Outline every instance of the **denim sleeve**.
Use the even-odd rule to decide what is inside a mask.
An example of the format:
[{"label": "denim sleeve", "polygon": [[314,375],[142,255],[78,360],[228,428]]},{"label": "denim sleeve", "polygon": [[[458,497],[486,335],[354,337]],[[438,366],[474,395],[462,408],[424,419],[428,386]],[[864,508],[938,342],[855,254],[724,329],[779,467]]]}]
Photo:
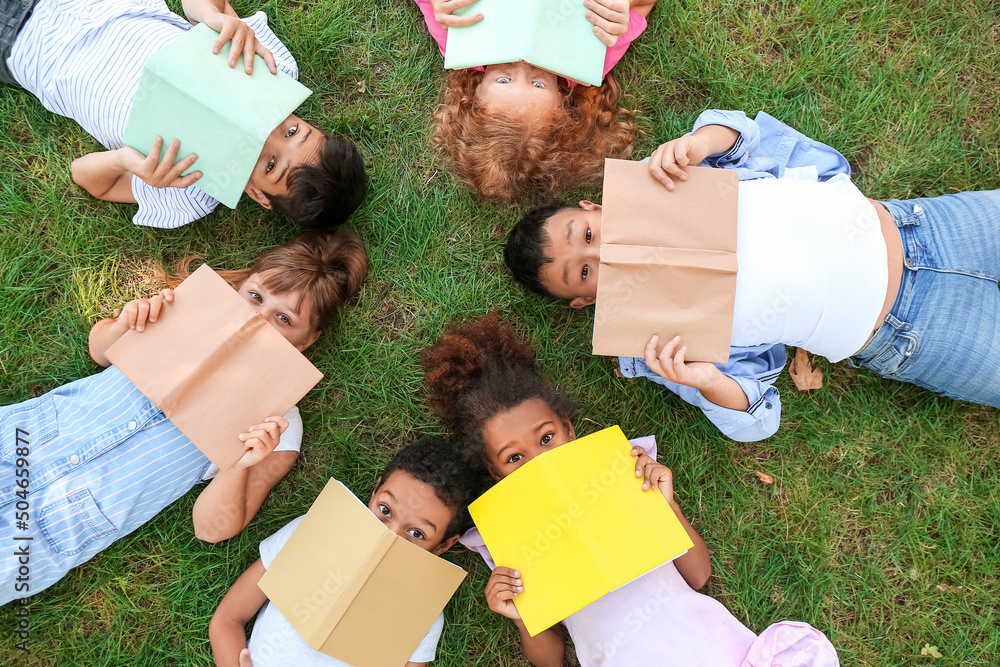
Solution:
[{"label": "denim sleeve", "polygon": [[699,115],[692,129],[692,133],[707,125],[721,125],[737,131],[740,135],[732,147],[725,152],[708,156],[701,165],[716,168],[740,168],[752,157],[757,153],[761,137],[760,129],[755,121],[748,118],[742,111],[706,110]]},{"label": "denim sleeve", "polygon": [[701,409],[708,419],[726,436],[736,441],[747,442],[762,440],[774,434],[779,427],[781,406],[779,392],[772,384],[777,373],[770,375],[768,380],[763,381],[740,373],[740,362],[730,364],[724,371],[726,375],[736,381],[747,396],[750,406],[746,411],[734,410],[720,406],[706,399],[699,390],[669,381],[649,369],[643,358],[619,357],[619,363],[622,374],[627,377],[644,377],[669,389],[688,403]]}]

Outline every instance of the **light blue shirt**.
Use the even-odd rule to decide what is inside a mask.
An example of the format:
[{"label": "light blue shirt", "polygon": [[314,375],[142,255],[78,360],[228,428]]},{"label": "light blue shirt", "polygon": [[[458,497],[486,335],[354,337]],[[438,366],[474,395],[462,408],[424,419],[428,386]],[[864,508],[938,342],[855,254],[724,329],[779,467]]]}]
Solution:
[{"label": "light blue shirt", "polygon": [[[145,523],[201,480],[209,466],[209,460],[116,368],[112,368],[58,388],[38,398],[0,408],[0,543],[5,544],[0,561],[0,604],[40,592],[60,579],[65,573]],[[28,494],[25,500],[15,494],[18,469],[28,469]],[[27,567],[27,579],[22,578],[22,564]]]},{"label": "light blue shirt", "polygon": [[[628,378],[644,377],[671,390],[687,402],[700,408],[725,436],[738,441],[756,441],[772,436],[779,428],[781,407],[779,391],[772,385],[787,361],[785,345],[779,344],[748,347],[732,346],[729,361],[716,365],[723,373],[737,382],[748,398],[749,408],[745,411],[734,410],[720,406],[708,400],[697,389],[668,381],[648,368],[643,358],[619,357],[621,373]],[[729,151],[707,157],[699,166],[739,170],[739,180],[782,177],[787,169],[810,166],[816,167],[821,182],[841,173],[850,175],[850,164],[837,150],[811,139],[762,111],[752,121],[741,111],[708,110],[698,116],[692,132],[706,125],[723,125],[741,134]]]}]

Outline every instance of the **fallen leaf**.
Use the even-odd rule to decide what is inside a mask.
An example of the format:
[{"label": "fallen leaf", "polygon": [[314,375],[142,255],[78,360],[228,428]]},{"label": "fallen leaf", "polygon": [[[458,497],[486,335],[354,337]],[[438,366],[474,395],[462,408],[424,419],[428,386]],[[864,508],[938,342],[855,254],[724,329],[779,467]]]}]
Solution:
[{"label": "fallen leaf", "polygon": [[915,568],[910,570],[909,575],[912,580],[916,580],[918,577],[918,573],[916,569]]},{"label": "fallen leaf", "polygon": [[948,586],[944,584],[939,584],[935,587],[940,591],[945,592],[948,590]]},{"label": "fallen leaf", "polygon": [[768,485],[773,485],[775,481],[773,477],[767,474],[760,471],[756,471],[755,474],[763,484]]},{"label": "fallen leaf", "polygon": [[937,646],[931,646],[925,643],[924,647],[921,650],[921,655],[928,656],[928,655],[934,658],[942,658],[943,656],[939,651]]},{"label": "fallen leaf", "polygon": [[797,389],[801,391],[806,391],[823,388],[823,372],[819,369],[813,369],[809,359],[808,353],[802,348],[797,348],[792,362],[789,368],[789,372]]},{"label": "fallen leaf", "polygon": [[364,81],[359,81],[356,83],[356,87],[359,93],[363,93],[362,94],[366,92],[366,85]]}]

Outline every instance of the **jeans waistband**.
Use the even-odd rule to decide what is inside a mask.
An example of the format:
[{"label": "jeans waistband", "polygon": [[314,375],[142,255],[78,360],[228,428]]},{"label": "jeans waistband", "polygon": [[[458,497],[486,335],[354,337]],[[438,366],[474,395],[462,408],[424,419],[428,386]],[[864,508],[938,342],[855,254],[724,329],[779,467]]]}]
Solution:
[{"label": "jeans waistband", "polygon": [[21,29],[31,15],[32,11],[38,0],[0,0],[0,82],[15,85],[19,85],[7,65],[7,60],[11,53],[14,42]]}]

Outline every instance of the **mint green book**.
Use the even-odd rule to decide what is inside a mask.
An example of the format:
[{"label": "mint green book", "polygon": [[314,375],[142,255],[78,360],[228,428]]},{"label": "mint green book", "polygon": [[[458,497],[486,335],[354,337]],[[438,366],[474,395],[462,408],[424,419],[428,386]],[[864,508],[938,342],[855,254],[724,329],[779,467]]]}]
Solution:
[{"label": "mint green book", "polygon": [[449,69],[475,67],[524,60],[531,64],[577,82],[596,86],[601,84],[607,47],[593,33],[593,25],[585,18],[586,10],[582,0],[480,0],[472,5],[455,12],[460,15],[482,13],[484,20],[469,27],[447,29],[445,67]]},{"label": "mint green book", "polygon": [[256,56],[253,75],[246,75],[241,58],[234,69],[228,65],[231,44],[226,44],[217,56],[211,52],[219,33],[200,23],[149,57],[146,61],[127,121],[124,136],[125,144],[146,155],[157,135],[163,137],[165,150],[174,139],[180,140],[179,160],[195,152],[199,158],[188,172],[201,171],[203,175],[194,185],[230,208],[235,208],[247,184],[268,135],[312,93],[309,89],[282,72],[271,74],[262,58]]}]

